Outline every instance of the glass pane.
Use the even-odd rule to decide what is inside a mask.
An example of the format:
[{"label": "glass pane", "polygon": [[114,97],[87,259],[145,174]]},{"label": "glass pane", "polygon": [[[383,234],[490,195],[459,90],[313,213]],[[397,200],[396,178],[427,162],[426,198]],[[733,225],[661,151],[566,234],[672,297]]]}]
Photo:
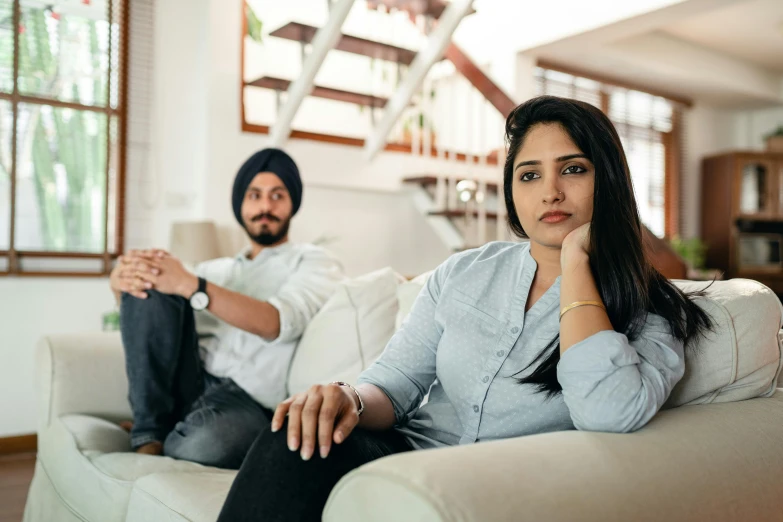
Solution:
[{"label": "glass pane", "polygon": [[741,266],[745,268],[770,268],[777,269],[781,268],[781,241],[782,237],[778,235],[742,235],[739,244]]},{"label": "glass pane", "polygon": [[16,217],[16,247],[21,250],[34,250],[88,252],[104,252],[104,235],[107,119],[105,114],[39,105],[19,104],[18,126]]},{"label": "glass pane", "polygon": [[10,93],[13,89],[13,41],[14,37],[13,18],[13,0],[0,0],[0,91],[6,92]]},{"label": "glass pane", "polygon": [[765,166],[761,164],[746,164],[742,170],[740,186],[740,209],[741,213],[753,214],[766,212],[767,188],[767,170]]},{"label": "glass pane", "polygon": [[663,237],[665,232],[665,215],[664,192],[665,170],[665,153],[662,143],[646,139],[633,135],[621,136],[630,171],[636,200],[642,222],[657,236]]},{"label": "glass pane", "polygon": [[19,89],[21,93],[92,105],[105,106],[107,98],[109,25],[106,20],[107,16],[106,0],[85,2],[76,2],[64,0],[45,2],[23,2],[21,16]]},{"label": "glass pane", "polygon": [[11,185],[10,175],[11,173],[11,161],[12,125],[13,120],[12,107],[11,103],[4,100],[0,100],[0,250],[7,250],[10,246],[10,233],[11,227],[10,223]]}]

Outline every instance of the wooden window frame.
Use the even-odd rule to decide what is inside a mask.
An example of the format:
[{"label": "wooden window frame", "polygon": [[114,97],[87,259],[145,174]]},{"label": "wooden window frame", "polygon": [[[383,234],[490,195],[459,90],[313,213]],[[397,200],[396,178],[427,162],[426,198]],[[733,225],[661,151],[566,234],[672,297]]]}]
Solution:
[{"label": "wooden window frame", "polygon": [[[19,28],[21,21],[21,0],[13,0],[13,86],[11,94],[0,92],[0,100],[11,101],[13,118],[12,127],[10,187],[10,234],[9,249],[0,251],[0,256],[8,260],[7,270],[0,272],[0,276],[43,277],[106,277],[111,271],[113,262],[124,249],[125,201],[125,189],[127,149],[127,109],[128,89],[130,0],[122,0],[120,10],[118,52],[119,67],[117,77],[119,82],[118,89],[117,108],[112,108],[110,102],[112,83],[112,72],[107,72],[107,102],[105,107],[63,101],[42,96],[20,94],[18,85],[19,67]],[[20,250],[16,248],[16,205],[18,108],[20,103],[25,103],[101,113],[107,116],[107,150],[105,172],[105,209],[103,221],[104,249],[103,253],[93,253],[62,251]],[[103,263],[101,271],[26,271],[21,269],[20,260],[24,258],[67,259],[101,259]],[[115,229],[115,248],[110,251],[108,247],[109,215],[109,170],[111,150],[112,117],[117,121],[117,166],[115,218],[113,225]],[[107,0],[110,24],[114,17],[112,12],[114,4],[111,0]],[[113,43],[110,34],[107,53],[111,56]]]},{"label": "wooden window frame", "polygon": [[[641,92],[668,100],[673,105],[672,122],[672,130],[668,132],[661,132],[661,142],[664,148],[664,238],[669,239],[679,234],[681,230],[681,194],[682,144],[682,110],[693,106],[693,100],[669,92],[630,82],[619,79],[593,73],[557,63],[549,60],[539,59],[535,65],[540,68],[555,71],[595,81],[603,85],[608,85]],[[600,93],[600,109],[609,116],[609,95],[601,88]]]}]

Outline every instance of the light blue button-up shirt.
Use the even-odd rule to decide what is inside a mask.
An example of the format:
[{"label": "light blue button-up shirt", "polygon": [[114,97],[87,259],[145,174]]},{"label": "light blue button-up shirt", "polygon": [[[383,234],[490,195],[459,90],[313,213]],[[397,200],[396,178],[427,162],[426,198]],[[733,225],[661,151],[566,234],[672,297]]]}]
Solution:
[{"label": "light blue button-up shirt", "polygon": [[[567,429],[620,432],[636,431],[656,414],[684,373],[683,344],[674,338],[663,318],[650,314],[641,335],[631,343],[623,333],[602,331],[567,349],[558,366],[558,378],[564,393],[550,399],[531,385],[520,385],[516,379],[533,371],[526,368],[559,333],[560,277],[528,312],[524,311],[537,266],[530,253],[529,243],[494,243],[452,256],[432,274],[400,330],[394,335],[381,357],[361,375],[358,382],[372,384],[383,390],[393,403],[398,429],[416,449],[478,442]],[[428,401],[421,404],[429,391]]]}]

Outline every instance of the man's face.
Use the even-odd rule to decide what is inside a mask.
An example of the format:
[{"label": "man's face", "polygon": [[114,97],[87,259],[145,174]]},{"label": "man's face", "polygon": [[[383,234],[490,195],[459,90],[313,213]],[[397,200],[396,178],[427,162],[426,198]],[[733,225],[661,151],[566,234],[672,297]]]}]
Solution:
[{"label": "man's face", "polygon": [[287,189],[278,176],[269,172],[263,172],[256,175],[247,188],[241,209],[241,213],[244,226],[251,240],[263,246],[275,245],[287,236],[293,207],[293,203]]}]

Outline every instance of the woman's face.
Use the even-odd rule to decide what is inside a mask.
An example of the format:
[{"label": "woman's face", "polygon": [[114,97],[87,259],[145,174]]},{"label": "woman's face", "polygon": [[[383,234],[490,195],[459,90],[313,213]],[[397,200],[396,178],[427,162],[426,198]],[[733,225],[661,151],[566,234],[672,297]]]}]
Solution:
[{"label": "woman's face", "polygon": [[595,167],[574,143],[561,124],[536,124],[529,130],[513,163],[512,194],[518,218],[530,240],[547,247],[560,248],[565,237],[576,228],[591,221],[593,209]]}]

